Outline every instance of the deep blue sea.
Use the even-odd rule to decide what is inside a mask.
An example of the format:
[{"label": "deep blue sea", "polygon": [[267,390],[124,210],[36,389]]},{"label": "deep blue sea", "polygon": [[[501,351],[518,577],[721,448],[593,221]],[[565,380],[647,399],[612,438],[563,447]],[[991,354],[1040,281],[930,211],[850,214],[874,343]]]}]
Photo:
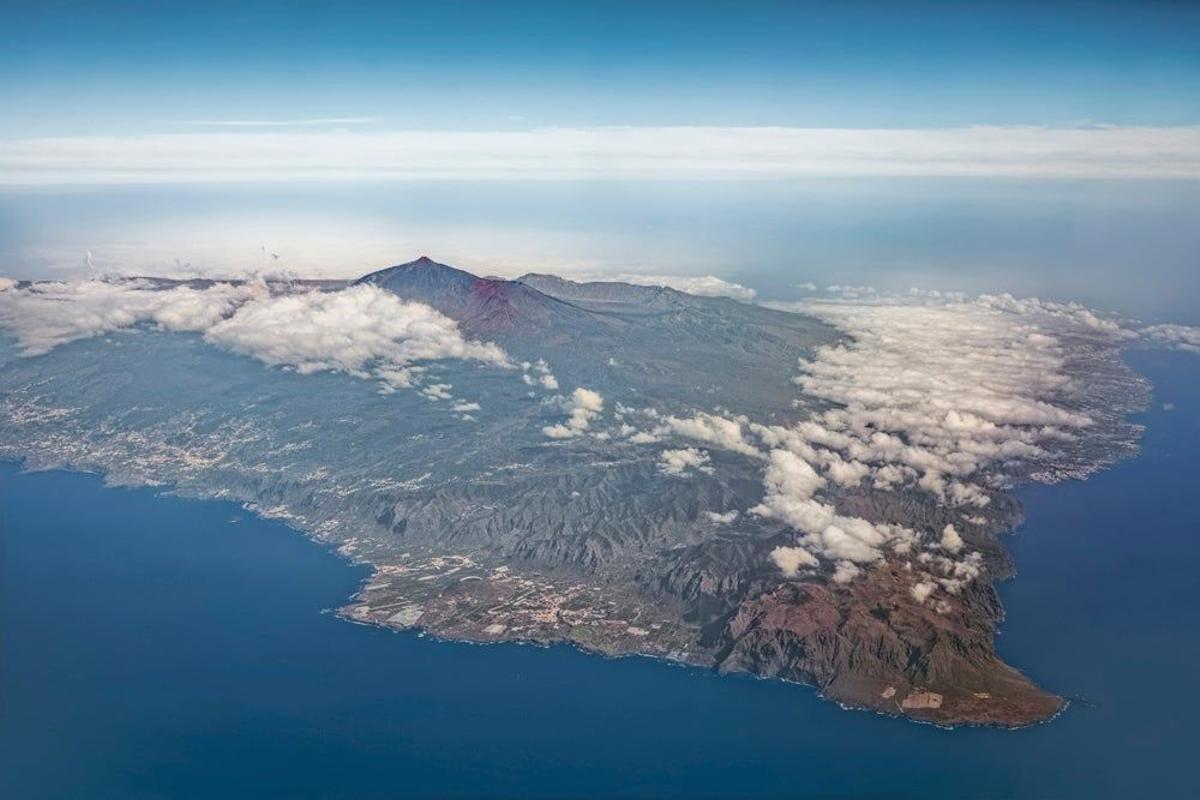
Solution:
[{"label": "deep blue sea", "polygon": [[805,688],[746,678],[728,678],[638,658],[608,660],[565,648],[457,644],[349,624],[324,611],[345,601],[365,574],[279,523],[258,520],[234,505],[178,499],[148,490],[109,489],[95,476],[61,473],[21,474],[15,465],[0,466],[0,798],[107,798],[676,797],[1151,798],[1200,796],[1195,750],[1200,734],[1200,523],[1200,358],[1155,352],[1131,359],[1157,386],[1142,455],[1084,483],[1024,489],[1029,522],[1010,542],[1020,574],[1001,588],[1008,613],[999,644],[1004,657],[1056,692],[1087,697],[1050,724],[1019,731],[946,730],[840,709]]}]

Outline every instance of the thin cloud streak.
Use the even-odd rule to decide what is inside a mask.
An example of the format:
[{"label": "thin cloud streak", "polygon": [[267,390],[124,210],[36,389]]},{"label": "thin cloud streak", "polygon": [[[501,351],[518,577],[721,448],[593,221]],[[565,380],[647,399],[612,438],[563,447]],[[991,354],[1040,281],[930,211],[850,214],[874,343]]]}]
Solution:
[{"label": "thin cloud streak", "polygon": [[179,124],[191,126],[224,127],[238,128],[243,127],[298,127],[328,125],[370,124],[378,121],[373,117],[332,117],[330,118],[318,118],[275,120],[193,120],[185,121]]},{"label": "thin cloud streak", "polygon": [[0,185],[439,179],[458,180],[514,179],[765,179],[844,176],[956,176],[1017,178],[1200,179],[1200,126],[1062,128],[1016,126],[936,129],[853,129],[666,127],[557,128],[522,131],[278,132],[222,132],[111,137],[54,137],[0,141]]}]

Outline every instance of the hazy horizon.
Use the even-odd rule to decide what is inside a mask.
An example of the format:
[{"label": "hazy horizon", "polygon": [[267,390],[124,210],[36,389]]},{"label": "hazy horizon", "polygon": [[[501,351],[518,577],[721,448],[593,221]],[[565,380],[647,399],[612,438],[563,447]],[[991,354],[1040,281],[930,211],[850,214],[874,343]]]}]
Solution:
[{"label": "hazy horizon", "polygon": [[0,193],[0,275],[36,279],[80,277],[91,273],[230,276],[265,270],[287,270],[303,276],[347,278],[423,255],[483,274],[514,276],[531,270],[586,277],[627,274],[712,275],[750,287],[764,299],[791,300],[801,283],[869,285],[891,292],[919,288],[973,292],[1008,292],[1072,301],[1148,319],[1196,323],[1200,278],[1195,259],[1200,242],[1200,184],[1186,181],[1024,181],[987,179],[846,179],[759,182],[455,182],[263,186],[47,187]]},{"label": "hazy horizon", "polygon": [[0,123],[0,275],[39,278],[111,272],[234,274],[276,266],[311,275],[351,276],[424,253],[475,271],[515,274],[531,269],[576,274],[714,275],[784,301],[804,282],[994,291],[1072,299],[1134,315],[1197,322],[1191,298],[1200,290],[1200,51],[1194,45],[1200,5],[1166,3],[1038,4],[880,3],[688,3],[563,4],[532,0],[517,3],[363,4],[351,15],[337,4],[259,2],[220,7],[190,1],[168,5],[10,4],[0,13],[0,103],[12,111]]}]

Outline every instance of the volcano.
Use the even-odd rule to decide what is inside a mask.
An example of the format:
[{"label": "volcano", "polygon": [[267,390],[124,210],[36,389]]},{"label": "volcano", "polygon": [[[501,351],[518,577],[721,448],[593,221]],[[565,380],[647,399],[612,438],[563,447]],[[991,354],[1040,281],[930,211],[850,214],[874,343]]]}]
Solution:
[{"label": "volcano", "polygon": [[363,276],[354,283],[374,285],[405,299],[429,305],[457,322],[467,332],[475,336],[571,330],[576,333],[606,326],[611,323],[603,314],[582,308],[568,301],[551,296],[519,280],[477,276],[423,256],[413,261],[386,268]]}]

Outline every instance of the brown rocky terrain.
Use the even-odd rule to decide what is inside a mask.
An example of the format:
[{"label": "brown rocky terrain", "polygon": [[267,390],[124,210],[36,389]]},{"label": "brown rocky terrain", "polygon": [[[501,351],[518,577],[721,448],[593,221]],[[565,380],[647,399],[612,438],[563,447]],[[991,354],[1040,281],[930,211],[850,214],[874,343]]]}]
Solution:
[{"label": "brown rocky terrain", "polygon": [[826,697],[848,705],[945,725],[976,724],[1019,726],[1050,719],[1062,708],[1063,699],[1041,689],[998,657],[992,644],[999,607],[983,596],[956,598],[938,610],[913,602],[904,568],[885,563],[844,587],[805,582],[787,585],[742,604],[725,631],[717,658],[721,671],[743,671],[797,681],[818,687]]}]

